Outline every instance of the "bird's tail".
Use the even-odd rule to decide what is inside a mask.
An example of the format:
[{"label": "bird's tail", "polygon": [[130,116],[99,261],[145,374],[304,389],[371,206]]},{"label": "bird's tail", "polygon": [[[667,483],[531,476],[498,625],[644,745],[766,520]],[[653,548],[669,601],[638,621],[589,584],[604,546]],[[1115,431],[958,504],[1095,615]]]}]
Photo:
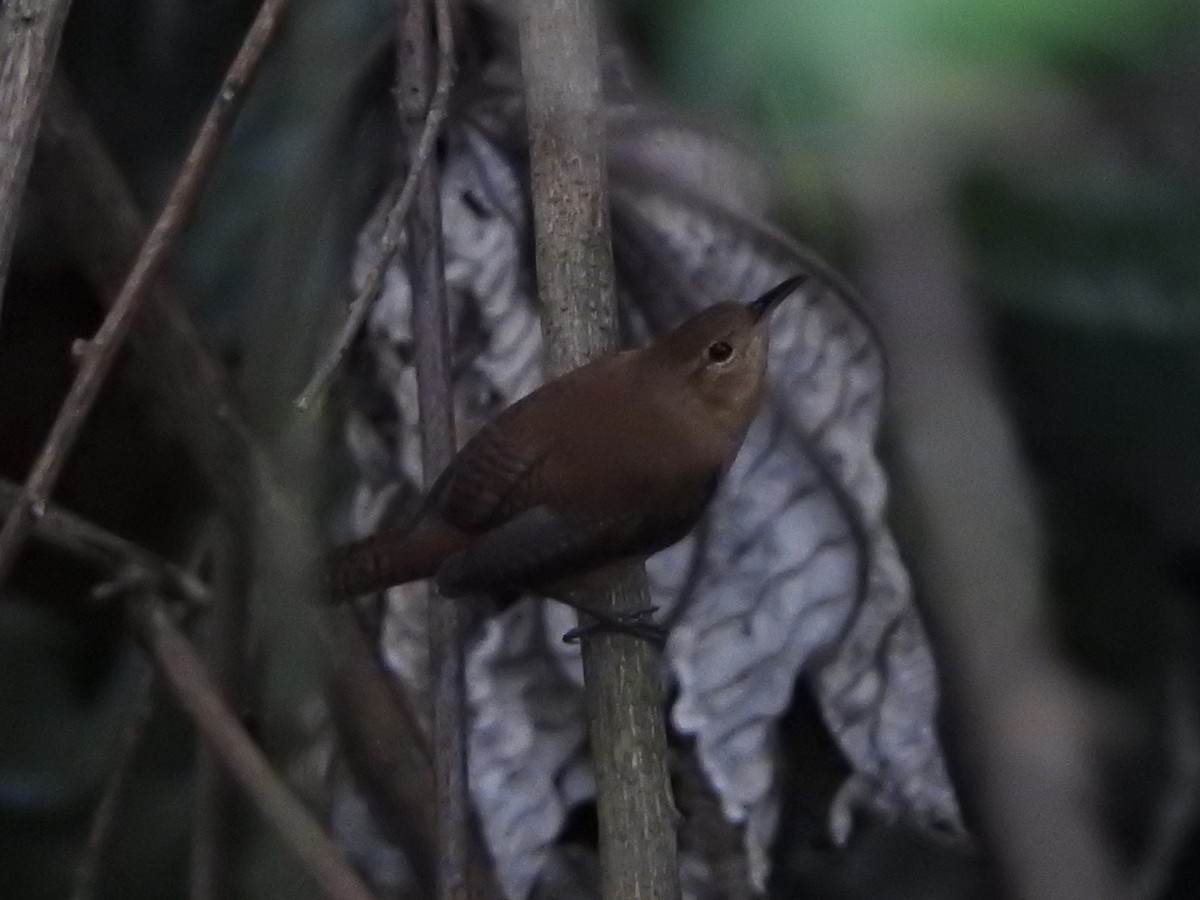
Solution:
[{"label": "bird's tail", "polygon": [[433,576],[448,556],[464,548],[469,542],[469,537],[460,531],[445,525],[422,523],[415,528],[387,530],[335,548],[326,557],[326,578],[334,600],[340,600]]}]

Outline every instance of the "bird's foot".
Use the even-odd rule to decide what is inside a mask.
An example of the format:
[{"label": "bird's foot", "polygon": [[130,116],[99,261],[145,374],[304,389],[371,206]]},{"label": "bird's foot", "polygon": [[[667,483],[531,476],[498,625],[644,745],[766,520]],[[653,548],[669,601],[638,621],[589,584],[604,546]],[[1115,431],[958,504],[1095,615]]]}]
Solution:
[{"label": "bird's foot", "polygon": [[652,606],[630,612],[612,613],[599,613],[589,610],[585,613],[596,621],[569,630],[562,638],[565,643],[577,643],[581,638],[599,633],[610,632],[623,633],[644,640],[661,650],[665,645],[667,630],[651,620],[651,616],[659,609],[655,606]]}]

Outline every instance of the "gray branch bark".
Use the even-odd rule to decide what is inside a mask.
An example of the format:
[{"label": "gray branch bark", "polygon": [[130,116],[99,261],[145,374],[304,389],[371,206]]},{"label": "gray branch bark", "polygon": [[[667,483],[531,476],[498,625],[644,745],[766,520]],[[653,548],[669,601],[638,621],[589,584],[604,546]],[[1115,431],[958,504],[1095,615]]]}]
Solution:
[{"label": "gray branch bark", "polygon": [[[471,819],[467,772],[466,703],[464,656],[469,611],[465,604],[439,598],[432,586],[429,619],[432,711],[431,723],[436,810],[436,887],[439,900],[462,900],[479,895],[480,888],[470,883],[469,856]],[[423,480],[429,490],[455,452],[449,324],[446,297],[439,168],[435,154],[419,171],[413,212],[407,226],[407,263],[413,294],[413,332],[415,337]],[[408,138],[410,168],[420,167],[419,140],[433,101],[433,55],[430,0],[401,0],[398,52],[397,94],[402,126]],[[439,2],[438,32],[443,45],[443,65],[449,65],[449,18],[444,2]]]},{"label": "gray branch bark", "polygon": [[0,314],[3,310],[3,299],[20,210],[34,150],[44,98],[50,82],[69,6],[71,0],[7,0],[0,8]]},{"label": "gray branch bark", "polygon": [[[547,350],[547,375],[551,378],[615,349],[617,334],[605,156],[605,128],[600,85],[597,28],[589,0],[522,0],[518,9],[530,147],[537,272]],[[656,654],[646,643],[621,635],[600,635],[584,639],[583,658],[592,749],[596,773],[603,897],[672,900],[680,896],[676,843]],[[600,609],[635,610],[649,605],[644,568],[635,565],[588,600]]]}]

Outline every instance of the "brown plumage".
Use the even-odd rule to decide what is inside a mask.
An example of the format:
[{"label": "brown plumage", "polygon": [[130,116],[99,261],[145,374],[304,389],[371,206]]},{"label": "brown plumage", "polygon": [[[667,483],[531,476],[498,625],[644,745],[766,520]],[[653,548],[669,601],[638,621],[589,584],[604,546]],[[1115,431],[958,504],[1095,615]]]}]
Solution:
[{"label": "brown plumage", "polygon": [[722,303],[704,310],[649,346],[598,360],[551,381],[503,411],[461,449],[432,488],[414,527],[378,533],[338,549],[330,557],[330,581],[335,594],[345,597],[434,576],[442,594],[450,597],[481,592],[531,590],[570,601],[567,587],[572,580],[626,560],[641,559],[680,540],[695,526],[737,453],[761,402],[766,371],[767,323],[771,310],[806,280],[802,275],[786,280],[750,304]]}]

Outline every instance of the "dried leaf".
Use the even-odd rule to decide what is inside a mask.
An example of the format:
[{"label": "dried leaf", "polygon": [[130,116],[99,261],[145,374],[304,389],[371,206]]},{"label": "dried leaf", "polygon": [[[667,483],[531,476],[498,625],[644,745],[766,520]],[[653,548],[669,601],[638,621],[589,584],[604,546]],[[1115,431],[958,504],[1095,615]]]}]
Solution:
[{"label": "dried leaf", "polygon": [[[802,670],[813,680],[825,719],[874,806],[939,829],[961,831],[959,814],[934,730],[938,690],[932,657],[912,601],[908,579],[883,517],[887,483],[873,451],[885,384],[881,351],[851,292],[828,268],[781,236],[673,183],[669,174],[638,170],[613,170],[614,242],[626,285],[643,303],[667,306],[679,316],[722,300],[755,296],[788,275],[805,270],[815,276],[801,296],[782,305],[772,318],[771,395],[709,514],[711,521],[686,611],[671,635],[667,656],[681,686],[673,717],[678,728],[696,737],[698,753],[731,818],[747,822],[746,836],[756,879],[762,885],[775,815],[772,727],[789,703],[795,678]],[[656,588],[667,591],[680,582],[680,571],[655,559]]]},{"label": "dried leaf", "polygon": [[[665,329],[693,311],[717,301],[749,298],[799,270],[814,275],[806,289],[774,313],[769,397],[702,528],[648,563],[655,599],[673,625],[665,659],[679,689],[672,715],[676,727],[690,735],[727,818],[742,825],[753,881],[764,885],[777,812],[774,728],[802,674],[811,680],[827,724],[855,773],[830,817],[837,837],[846,838],[852,801],[956,832],[962,826],[934,730],[937,696],[933,659],[912,602],[909,582],[883,518],[887,483],[873,451],[884,387],[883,356],[849,286],[826,266],[760,222],[764,183],[743,152],[626,98],[611,117],[614,244],[629,331],[644,335]],[[558,641],[571,619],[556,604],[521,604],[488,622],[469,653],[471,791],[504,888],[512,897],[527,897],[547,868],[563,869],[556,844],[569,811],[595,790],[586,758],[578,654]],[[447,268],[457,346],[456,406],[462,436],[541,382],[541,337],[532,289],[529,219],[521,163],[467,121],[497,123],[515,107],[502,91],[448,132],[442,189]],[[352,419],[347,436],[363,476],[356,501],[356,531],[372,529],[399,482],[420,483],[415,387],[411,366],[411,296],[403,270],[393,265],[360,346],[361,394],[370,398],[370,415]],[[411,588],[394,589],[385,640],[388,658],[411,687],[424,691],[425,628]],[[357,270],[364,270],[378,241],[378,216],[363,231]]]}]

